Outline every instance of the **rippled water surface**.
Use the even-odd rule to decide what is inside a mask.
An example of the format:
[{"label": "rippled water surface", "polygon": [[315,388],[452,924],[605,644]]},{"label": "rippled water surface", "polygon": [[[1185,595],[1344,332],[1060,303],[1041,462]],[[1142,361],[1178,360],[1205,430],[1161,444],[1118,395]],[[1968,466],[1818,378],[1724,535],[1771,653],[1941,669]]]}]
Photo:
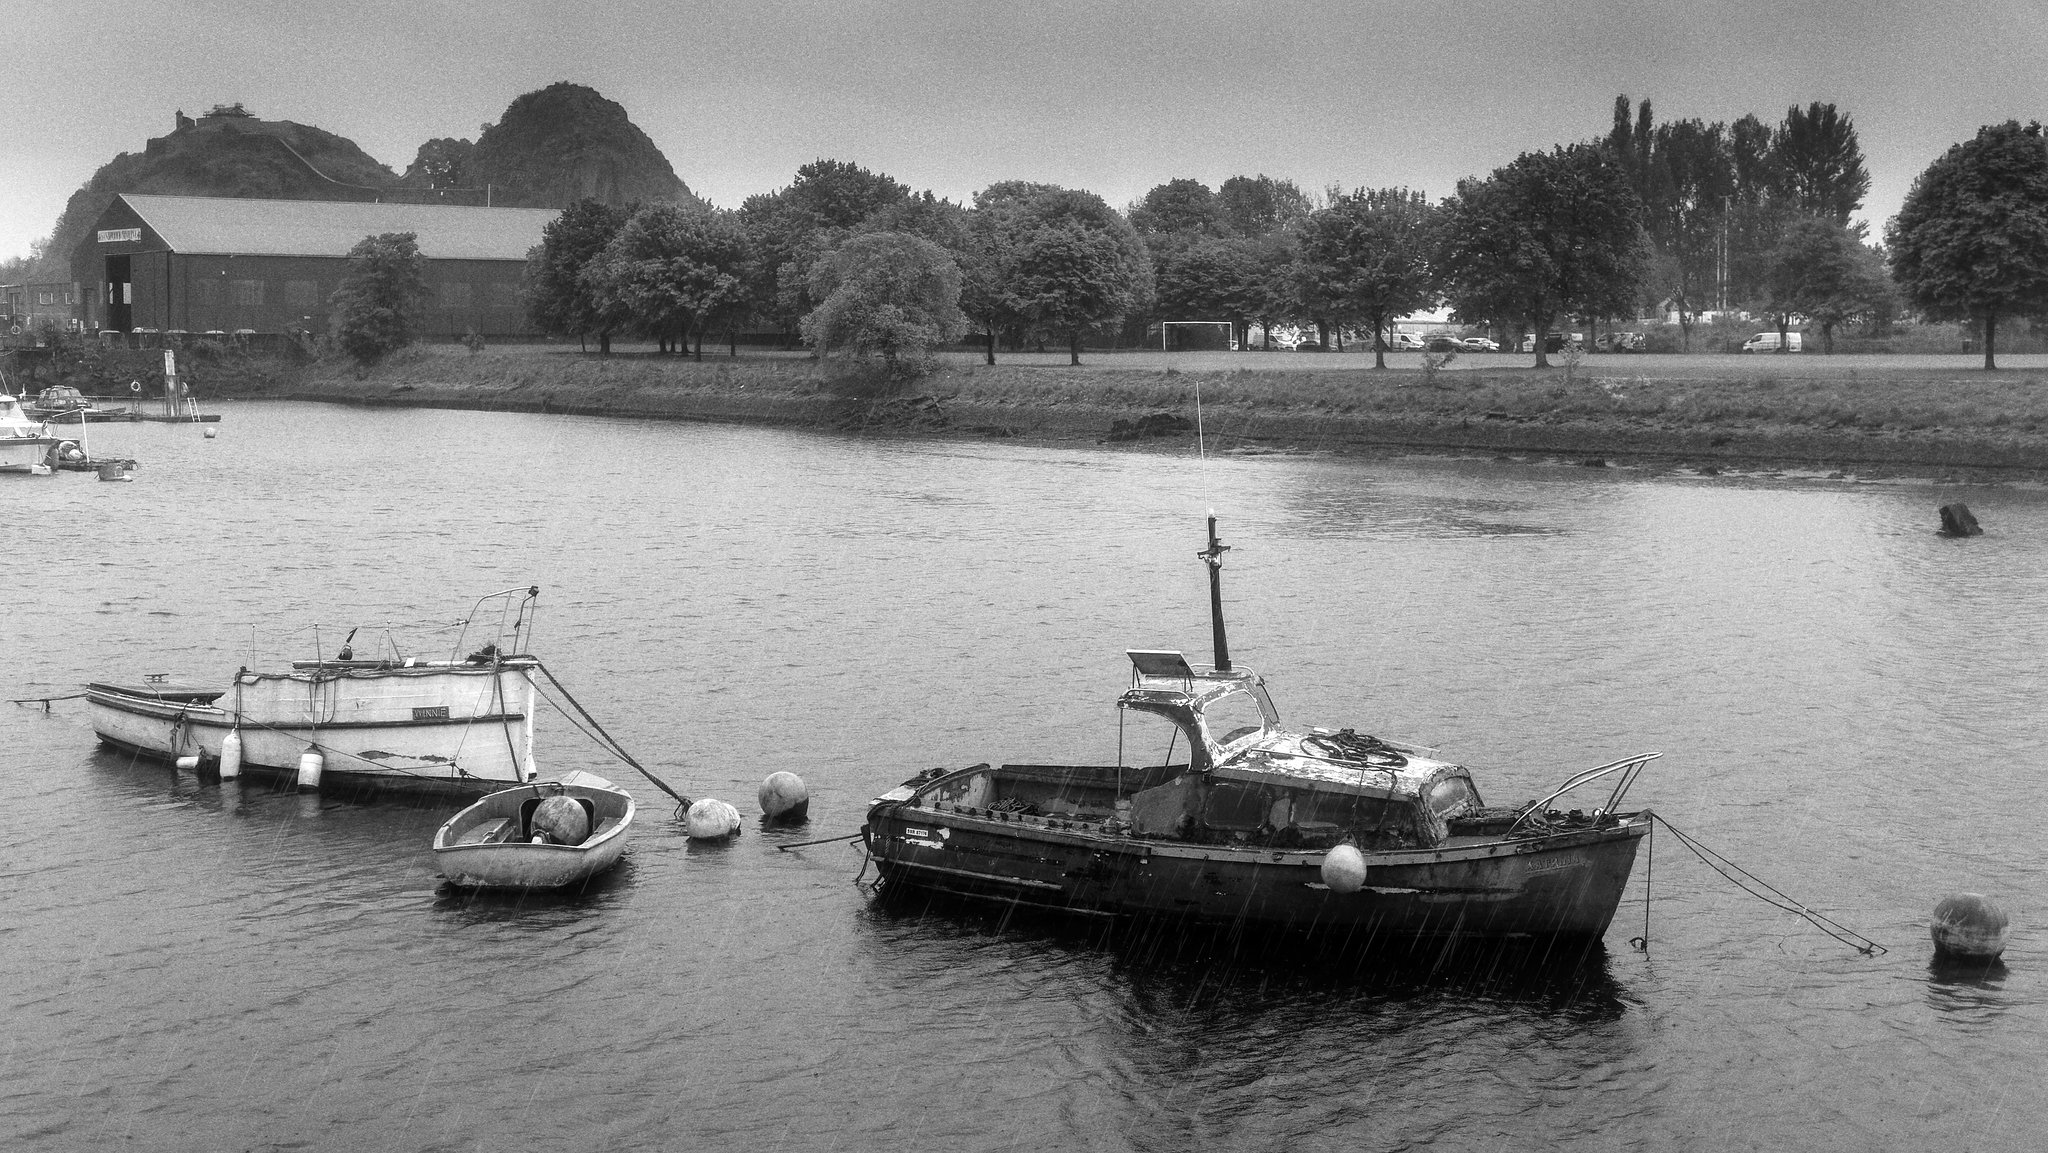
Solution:
[{"label": "rippled water surface", "polygon": [[[306,657],[360,625],[358,643],[444,653],[472,599],[503,587],[542,585],[538,653],[629,749],[684,790],[741,805],[772,770],[799,772],[814,793],[810,826],[692,846],[657,793],[558,719],[544,719],[539,754],[553,769],[592,768],[631,786],[644,805],[623,867],[577,897],[478,900],[440,886],[427,843],[454,806],[365,804],[217,782],[97,749],[82,700],[0,709],[0,871],[0,1146],[11,1150],[930,1149],[2036,1149],[2048,1120],[2040,916],[2048,501],[2040,491],[1765,478],[1676,479],[1580,468],[1278,456],[1229,458],[973,443],[879,441],[776,431],[519,415],[248,404],[228,407],[216,441],[187,426],[93,426],[93,451],[141,459],[135,483],[3,477],[14,602],[0,620],[4,697],[66,696],[88,679],[159,672],[222,685],[237,666]],[[866,800],[919,768],[988,759],[1114,758],[1124,647],[1207,647],[1200,514],[1222,517],[1234,657],[1268,675],[1285,717],[1427,742],[1471,766],[1494,803],[1533,798],[1573,770],[1646,748],[1665,751],[1633,798],[1811,906],[1891,947],[1868,958],[1739,893],[1660,833],[1602,950],[1581,960],[1479,948],[1355,958],[1299,958],[867,899],[846,844],[779,853],[776,845],[855,831]],[[1925,919],[1943,893],[1990,892],[2016,919],[2005,965],[1976,974],[1932,967]],[[1964,498],[1989,530],[1968,542],[1935,537],[1935,506]]]}]

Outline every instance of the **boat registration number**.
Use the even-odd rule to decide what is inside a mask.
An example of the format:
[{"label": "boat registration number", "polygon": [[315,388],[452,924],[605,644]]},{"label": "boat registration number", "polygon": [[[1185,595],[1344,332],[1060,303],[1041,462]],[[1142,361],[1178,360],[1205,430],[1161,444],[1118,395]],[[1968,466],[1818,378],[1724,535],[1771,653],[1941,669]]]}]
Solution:
[{"label": "boat registration number", "polygon": [[950,830],[943,827],[932,829],[906,825],[903,832],[903,839],[908,842],[930,848],[944,848],[944,841],[950,836]]},{"label": "boat registration number", "polygon": [[449,707],[445,706],[413,707],[411,711],[413,720],[449,719],[450,714]]}]

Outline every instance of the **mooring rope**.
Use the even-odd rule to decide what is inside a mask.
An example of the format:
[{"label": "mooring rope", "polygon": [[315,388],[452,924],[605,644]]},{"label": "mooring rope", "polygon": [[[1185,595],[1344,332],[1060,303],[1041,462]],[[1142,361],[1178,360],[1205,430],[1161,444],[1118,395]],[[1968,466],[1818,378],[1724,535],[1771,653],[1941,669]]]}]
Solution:
[{"label": "mooring rope", "polygon": [[[1653,820],[1666,828],[1709,867],[1742,890],[1774,907],[1794,914],[1806,920],[1824,933],[1866,955],[1873,956],[1886,954],[1888,950],[1877,942],[1815,911],[1742,868],[1673,825],[1663,817],[1652,813]],[[1647,910],[1645,939],[1647,943]]]},{"label": "mooring rope", "polygon": [[685,810],[692,804],[691,799],[678,792],[632,757],[574,697],[544,664],[536,660],[535,664],[554,687],[598,736],[600,744],[623,762],[637,770],[652,783],[677,801]]}]

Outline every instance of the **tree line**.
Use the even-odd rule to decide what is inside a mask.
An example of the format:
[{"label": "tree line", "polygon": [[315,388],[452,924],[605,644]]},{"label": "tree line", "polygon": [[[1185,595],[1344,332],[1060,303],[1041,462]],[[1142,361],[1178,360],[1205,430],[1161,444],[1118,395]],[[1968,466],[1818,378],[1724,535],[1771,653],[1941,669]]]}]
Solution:
[{"label": "tree line", "polygon": [[821,160],[801,167],[789,187],[748,198],[738,211],[665,201],[624,208],[581,200],[550,224],[528,260],[529,317],[545,331],[598,341],[628,333],[701,358],[707,335],[736,346],[740,332],[799,335],[821,350],[913,365],[934,346],[976,331],[992,364],[999,350],[1062,343],[1078,364],[1084,338],[1176,320],[1228,321],[1240,346],[1282,324],[1312,329],[1323,347],[1350,330],[1375,341],[1384,368],[1384,338],[1395,318],[1444,304],[1464,323],[1543,335],[1566,317],[1597,322],[1667,307],[1677,314],[1685,343],[1702,313],[1733,308],[1771,316],[1782,331],[1798,315],[1818,326],[1826,349],[1838,327],[1860,319],[1883,325],[1903,303],[1937,319],[1966,319],[1985,332],[1987,363],[1999,319],[2048,314],[2048,156],[2038,124],[1991,126],[1928,168],[1878,247],[1853,220],[1870,184],[1852,120],[1829,103],[1789,108],[1781,122],[1656,121],[1650,104],[1622,97],[1606,137],[1527,153],[1436,202],[1406,188],[1308,191],[1265,175],[1233,177],[1214,190],[1194,179],[1171,179],[1120,212],[1092,193],[1019,180],[994,184],[962,206],[845,161]]}]

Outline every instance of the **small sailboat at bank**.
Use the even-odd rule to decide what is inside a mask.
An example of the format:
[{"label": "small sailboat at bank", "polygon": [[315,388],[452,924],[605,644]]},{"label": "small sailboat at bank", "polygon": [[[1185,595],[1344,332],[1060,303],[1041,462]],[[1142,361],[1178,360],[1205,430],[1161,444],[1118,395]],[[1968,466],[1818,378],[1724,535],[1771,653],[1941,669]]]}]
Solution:
[{"label": "small sailboat at bank", "polygon": [[[1261,675],[1231,662],[1221,610],[1221,545],[1211,516],[1207,546],[1215,661],[1199,666],[1173,650],[1131,650],[1132,682],[1117,702],[1122,717],[1155,717],[1165,721],[1166,756],[1154,764],[1091,766],[1033,763],[984,764],[920,774],[872,802],[862,836],[886,886],[1085,915],[1162,920],[1248,932],[1296,931],[1362,948],[1376,941],[1417,937],[1599,938],[1610,924],[1653,816],[1620,810],[1629,788],[1658,753],[1642,753],[1578,773],[1543,799],[1515,808],[1487,807],[1468,769],[1438,758],[1434,750],[1344,729],[1284,730]],[[1608,791],[1599,807],[1554,809],[1565,794],[1599,781]]]},{"label": "small sailboat at bank", "polygon": [[473,795],[537,779],[532,738],[541,661],[525,652],[540,589],[530,586],[480,597],[455,644],[461,654],[486,604],[498,606],[505,623],[474,652],[441,660],[401,657],[355,660],[346,642],[339,653],[269,671],[241,668],[224,689],[175,684],[160,676],[89,683],[85,689],[95,730],[103,744],[182,764],[214,766],[224,778],[245,772],[330,790]]}]

